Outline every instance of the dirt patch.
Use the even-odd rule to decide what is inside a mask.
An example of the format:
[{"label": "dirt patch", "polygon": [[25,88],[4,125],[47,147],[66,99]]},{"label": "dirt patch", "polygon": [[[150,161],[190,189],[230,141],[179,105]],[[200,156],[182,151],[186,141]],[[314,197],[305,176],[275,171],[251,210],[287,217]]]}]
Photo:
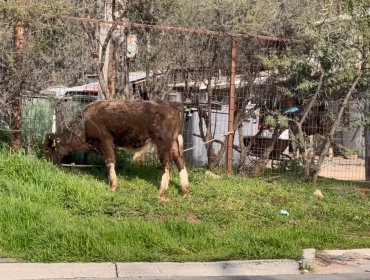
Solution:
[{"label": "dirt patch", "polygon": [[313,273],[318,274],[346,273],[360,273],[369,272],[369,278],[370,276],[370,257],[368,249],[362,249],[364,250],[334,251],[323,252],[320,256],[315,262],[313,269]]},{"label": "dirt patch", "polygon": [[336,179],[343,180],[365,181],[365,163],[364,159],[356,158],[350,159],[346,159],[342,157],[335,157],[332,159],[326,158],[324,161],[320,171],[319,176]]},{"label": "dirt patch", "polygon": [[201,223],[200,222],[196,214],[194,213],[188,213],[186,218],[189,223],[197,224]]}]

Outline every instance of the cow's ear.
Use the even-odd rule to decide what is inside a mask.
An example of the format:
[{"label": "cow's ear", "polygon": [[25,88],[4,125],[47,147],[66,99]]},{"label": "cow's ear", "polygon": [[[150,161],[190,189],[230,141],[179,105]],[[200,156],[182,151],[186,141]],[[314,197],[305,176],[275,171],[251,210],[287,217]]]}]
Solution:
[{"label": "cow's ear", "polygon": [[50,133],[49,135],[48,133],[44,138],[42,142],[43,145],[49,144],[51,137]]},{"label": "cow's ear", "polygon": [[49,136],[49,139],[47,141],[47,146],[48,148],[52,148],[53,146],[53,138],[52,140]]}]

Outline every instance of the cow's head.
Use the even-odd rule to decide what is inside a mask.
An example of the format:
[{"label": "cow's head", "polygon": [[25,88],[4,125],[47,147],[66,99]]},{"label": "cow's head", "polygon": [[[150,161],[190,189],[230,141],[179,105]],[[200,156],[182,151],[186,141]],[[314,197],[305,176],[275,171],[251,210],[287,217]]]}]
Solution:
[{"label": "cow's head", "polygon": [[43,153],[46,158],[50,160],[55,164],[59,164],[62,158],[61,154],[60,153],[60,138],[56,135],[54,133],[50,133],[45,136],[45,138],[43,144]]}]

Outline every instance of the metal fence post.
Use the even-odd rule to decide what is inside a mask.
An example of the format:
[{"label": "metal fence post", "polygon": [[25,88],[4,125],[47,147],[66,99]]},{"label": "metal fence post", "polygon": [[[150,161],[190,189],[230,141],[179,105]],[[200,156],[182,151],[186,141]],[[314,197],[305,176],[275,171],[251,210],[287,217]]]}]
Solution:
[{"label": "metal fence post", "polygon": [[233,170],[233,159],[232,161],[233,155],[233,151],[234,129],[234,123],[235,101],[235,85],[236,67],[237,45],[236,39],[233,36],[232,41],[231,62],[230,85],[229,108],[228,131],[227,151],[226,170],[228,174],[232,174]]}]

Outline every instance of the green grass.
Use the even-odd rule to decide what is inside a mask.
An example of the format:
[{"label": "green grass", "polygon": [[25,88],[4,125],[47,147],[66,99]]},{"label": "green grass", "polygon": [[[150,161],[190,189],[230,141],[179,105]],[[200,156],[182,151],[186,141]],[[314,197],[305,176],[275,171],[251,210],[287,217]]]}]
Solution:
[{"label": "green grass", "polygon": [[[186,198],[181,198],[178,176],[172,176],[169,194],[171,201],[166,203],[159,201],[157,195],[161,174],[157,168],[149,166],[122,165],[119,171],[119,190],[115,193],[110,193],[105,169],[80,171],[56,167],[37,158],[8,153],[3,150],[0,154],[0,256],[18,258],[22,260],[40,262],[85,261],[203,261],[236,259],[299,258],[303,248],[353,248],[370,247],[370,196],[357,192],[356,187],[368,188],[368,185],[322,179],[317,186],[304,183],[293,177],[281,177],[273,183],[268,183],[265,178],[252,179],[240,176],[229,177],[221,172],[222,178],[218,180],[206,177],[203,169],[190,169],[191,194]],[[316,188],[321,189],[325,197],[320,201],[311,194]],[[283,209],[289,211],[290,216],[283,216],[278,213]],[[178,175],[175,170],[171,175]]]}]

